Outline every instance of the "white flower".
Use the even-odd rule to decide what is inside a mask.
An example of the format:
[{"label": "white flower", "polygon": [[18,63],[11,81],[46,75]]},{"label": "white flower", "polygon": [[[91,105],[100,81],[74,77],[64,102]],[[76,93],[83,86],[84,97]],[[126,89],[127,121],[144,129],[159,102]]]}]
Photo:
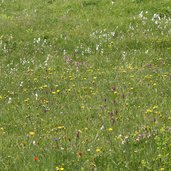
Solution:
[{"label": "white flower", "polygon": [[9,96],[8,103],[9,104],[10,104],[12,100],[11,96],[10,98]]}]

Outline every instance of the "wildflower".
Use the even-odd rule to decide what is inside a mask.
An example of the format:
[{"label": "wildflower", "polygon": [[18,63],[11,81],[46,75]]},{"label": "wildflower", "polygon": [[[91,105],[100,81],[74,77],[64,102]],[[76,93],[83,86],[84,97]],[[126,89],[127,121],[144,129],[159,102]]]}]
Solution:
[{"label": "wildflower", "polygon": [[0,131],[4,131],[4,128],[2,127],[1,126]]},{"label": "wildflower", "polygon": [[59,140],[59,138],[55,138],[52,140],[57,141]]},{"label": "wildflower", "polygon": [[64,129],[66,127],[62,126],[59,126],[56,128],[60,129]]},{"label": "wildflower", "polygon": [[154,106],[153,109],[154,110],[158,108],[158,106]]},{"label": "wildflower", "polygon": [[33,131],[29,132],[30,137],[31,136],[35,135],[35,132],[31,132]]},{"label": "wildflower", "polygon": [[114,95],[117,95],[119,93],[116,91],[114,91]]},{"label": "wildflower", "polygon": [[164,168],[160,168],[160,171],[164,171],[166,169]]},{"label": "wildflower", "polygon": [[150,109],[148,109],[147,108],[146,113],[152,113],[154,111]]},{"label": "wildflower", "polygon": [[100,147],[99,149],[98,147],[96,150],[97,153],[100,153],[101,151]]},{"label": "wildflower", "polygon": [[53,95],[57,93],[56,92],[52,92]]},{"label": "wildflower", "polygon": [[36,101],[38,99],[38,95],[39,94],[35,93]]},{"label": "wildflower", "polygon": [[62,167],[58,167],[57,165],[56,170],[57,171],[63,171],[65,169]]},{"label": "wildflower", "polygon": [[101,130],[105,129],[104,128],[104,125],[102,125],[100,129]]},{"label": "wildflower", "polygon": [[9,96],[8,104],[10,104],[12,100],[11,96],[10,98]]},{"label": "wildflower", "polygon": [[112,131],[113,129],[112,128],[108,128],[108,131]]},{"label": "wildflower", "polygon": [[55,92],[59,93],[61,91],[59,89]]},{"label": "wildflower", "polygon": [[38,161],[39,159],[36,155],[34,158],[34,161]]}]

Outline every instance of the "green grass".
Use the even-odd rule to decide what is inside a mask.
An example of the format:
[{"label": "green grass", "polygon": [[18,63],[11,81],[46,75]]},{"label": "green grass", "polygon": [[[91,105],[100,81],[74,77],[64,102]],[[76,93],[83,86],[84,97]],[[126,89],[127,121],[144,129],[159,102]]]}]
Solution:
[{"label": "green grass", "polygon": [[171,0],[127,0],[117,1],[103,0],[26,0],[0,0],[0,140],[0,170],[17,171],[49,171],[53,170],[112,171],[127,171],[140,170],[169,171],[171,167],[171,59]]}]

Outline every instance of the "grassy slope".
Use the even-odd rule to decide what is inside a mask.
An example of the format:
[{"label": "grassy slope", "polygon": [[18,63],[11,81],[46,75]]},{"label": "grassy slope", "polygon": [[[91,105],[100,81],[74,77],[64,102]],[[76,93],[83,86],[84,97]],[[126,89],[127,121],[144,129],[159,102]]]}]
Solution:
[{"label": "grassy slope", "polygon": [[[170,73],[171,55],[171,4],[170,0],[159,1],[151,0],[117,1],[112,5],[111,1],[105,0],[82,0],[62,1],[48,0],[44,1],[38,0],[8,0],[0,2],[0,74],[1,142],[0,146],[1,150],[0,167],[4,170],[54,170],[57,165],[69,170],[115,170],[170,170],[170,113],[171,77]],[[161,19],[152,21],[154,14],[159,14]],[[39,161],[34,161],[35,156],[39,157]],[[28,133],[34,132],[35,136]],[[143,16],[139,15],[143,10]],[[56,142],[55,138],[60,138]]]}]

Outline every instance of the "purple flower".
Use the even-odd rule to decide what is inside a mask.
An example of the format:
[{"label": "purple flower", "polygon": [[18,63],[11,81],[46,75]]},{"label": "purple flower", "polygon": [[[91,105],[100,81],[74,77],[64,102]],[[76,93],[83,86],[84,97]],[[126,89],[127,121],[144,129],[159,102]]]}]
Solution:
[{"label": "purple flower", "polygon": [[55,138],[52,140],[57,141],[59,140],[59,138]]}]

